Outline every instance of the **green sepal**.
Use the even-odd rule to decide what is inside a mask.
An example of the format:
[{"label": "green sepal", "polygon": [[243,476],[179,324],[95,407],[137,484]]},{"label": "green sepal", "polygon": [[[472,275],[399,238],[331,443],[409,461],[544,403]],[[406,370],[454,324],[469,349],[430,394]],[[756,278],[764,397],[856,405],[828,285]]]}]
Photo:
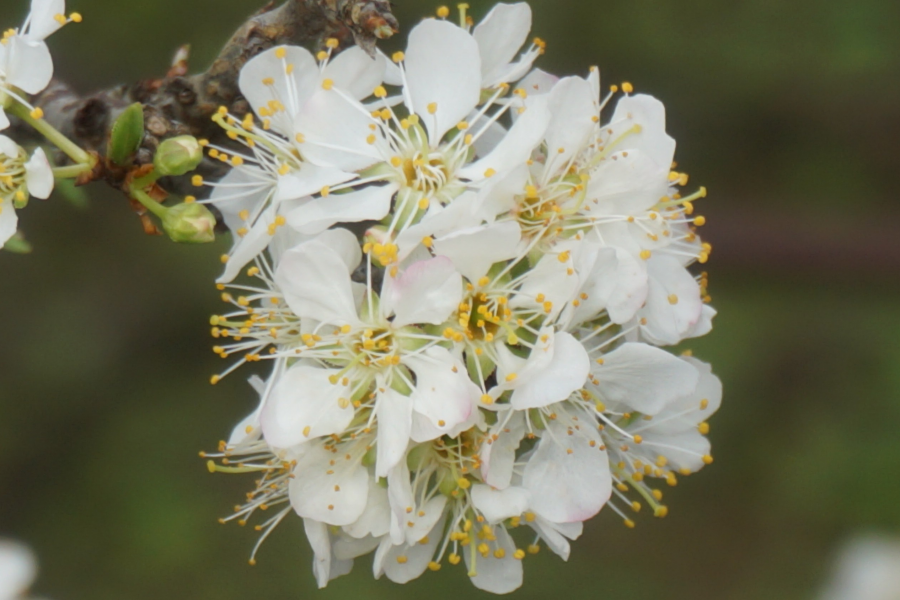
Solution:
[{"label": "green sepal", "polygon": [[139,148],[144,136],[144,120],[143,107],[141,103],[134,103],[124,110],[113,125],[107,152],[107,158],[113,163],[119,166],[126,166]]},{"label": "green sepal", "polygon": [[21,232],[16,232],[5,244],[2,249],[9,252],[17,254],[28,254],[32,252],[33,248],[31,244],[26,240]]}]

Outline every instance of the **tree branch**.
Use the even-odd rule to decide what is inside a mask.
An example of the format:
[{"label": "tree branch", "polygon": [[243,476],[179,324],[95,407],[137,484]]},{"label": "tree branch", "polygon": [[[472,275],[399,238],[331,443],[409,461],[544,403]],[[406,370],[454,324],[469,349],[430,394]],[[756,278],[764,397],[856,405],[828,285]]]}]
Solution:
[{"label": "tree branch", "polygon": [[[166,77],[141,81],[82,96],[67,84],[55,79],[45,91],[33,99],[35,106],[42,108],[47,121],[86,150],[104,157],[111,128],[122,111],[132,103],[139,102],[144,106],[145,136],[134,161],[137,166],[151,163],[156,149],[162,140],[177,135],[189,134],[228,146],[229,140],[210,118],[219,106],[226,106],[232,114],[242,115],[250,110],[238,87],[239,71],[251,58],[272,47],[283,44],[323,47],[326,38],[337,38],[343,47],[355,43],[370,53],[374,53],[376,40],[389,37],[398,30],[398,24],[391,12],[388,0],[289,0],[276,8],[273,2],[254,15],[238,29],[206,72],[187,76],[187,46],[179,50],[172,67]],[[101,162],[91,179],[103,179],[114,187],[121,188],[128,173]],[[221,174],[222,165],[207,159],[198,171],[206,178]],[[184,188],[183,182],[169,181],[167,188]]]}]

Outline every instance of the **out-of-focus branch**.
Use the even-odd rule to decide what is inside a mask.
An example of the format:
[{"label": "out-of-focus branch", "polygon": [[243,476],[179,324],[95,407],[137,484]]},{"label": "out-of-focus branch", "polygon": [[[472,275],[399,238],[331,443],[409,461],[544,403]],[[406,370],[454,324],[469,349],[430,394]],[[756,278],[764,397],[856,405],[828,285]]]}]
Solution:
[{"label": "out-of-focus branch", "polygon": [[[288,44],[322,47],[327,38],[337,38],[343,46],[355,43],[369,52],[374,52],[376,40],[389,37],[398,30],[398,25],[387,0],[289,0],[280,6],[270,4],[246,21],[235,33],[206,72],[194,75],[187,75],[187,46],[179,51],[172,67],[165,77],[140,81],[82,96],[63,81],[56,80],[41,94],[33,99],[34,105],[43,109],[46,120],[57,129],[89,151],[105,156],[111,128],[120,114],[132,103],[139,102],[144,106],[145,135],[135,159],[137,166],[151,163],[156,149],[161,141],[172,136],[188,134],[227,144],[221,131],[210,118],[220,105],[235,114],[245,114],[249,109],[238,88],[238,79],[241,68],[254,56],[274,46]],[[116,187],[122,187],[128,174],[120,169],[109,168],[102,161],[91,178],[104,180]],[[207,175],[215,172],[216,165],[208,160],[200,169]]]}]

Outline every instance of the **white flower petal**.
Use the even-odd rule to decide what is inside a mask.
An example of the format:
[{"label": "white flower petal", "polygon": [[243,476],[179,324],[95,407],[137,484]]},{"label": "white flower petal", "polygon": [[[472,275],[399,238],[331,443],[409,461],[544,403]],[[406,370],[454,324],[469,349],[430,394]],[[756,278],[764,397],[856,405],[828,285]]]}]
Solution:
[{"label": "white flower petal", "polygon": [[295,171],[283,176],[279,176],[274,195],[273,201],[278,202],[294,199],[299,199],[314,194],[318,194],[327,186],[332,186],[349,181],[355,178],[356,174],[329,167],[321,167],[305,161],[299,171]]},{"label": "white flower petal", "polygon": [[406,530],[406,543],[411,546],[415,545],[423,539],[436,525],[442,519],[446,505],[448,500],[446,496],[439,494],[428,500],[423,506],[418,506],[412,513],[407,515]]},{"label": "white flower petal", "polygon": [[490,430],[489,442],[484,444],[480,452],[482,467],[481,471],[484,482],[497,489],[506,489],[510,484],[512,479],[517,450],[526,432],[525,419],[522,412],[514,411],[513,415],[506,421],[504,426],[500,427],[502,420]]},{"label": "white flower petal", "polygon": [[[499,526],[494,528],[495,535],[497,539],[489,545],[492,550],[485,556],[479,555],[475,559],[472,553],[477,553],[476,544],[470,544],[468,548],[464,550],[465,562],[470,571],[477,572],[470,580],[478,588],[496,594],[504,594],[509,593],[521,587],[523,580],[523,570],[522,561],[513,557],[516,550],[515,544],[505,528]],[[502,549],[500,557],[494,553]]]},{"label": "white flower petal", "polygon": [[356,538],[338,533],[336,537],[332,542],[332,550],[335,557],[341,560],[351,559],[368,554],[377,548],[380,542],[380,538],[369,535],[361,538]]},{"label": "white flower petal", "polygon": [[612,483],[607,454],[600,449],[602,443],[591,427],[583,427],[572,435],[568,434],[567,427],[558,421],[551,421],[548,426],[548,433],[543,436],[525,468],[522,485],[532,493],[531,508],[540,516],[557,523],[584,521],[594,516],[609,499],[612,489]]},{"label": "white flower petal", "polygon": [[509,487],[504,490],[497,490],[486,484],[475,484],[470,491],[473,504],[477,510],[481,512],[487,521],[492,524],[521,515],[528,509],[530,501],[530,491],[520,487]]},{"label": "white flower petal", "polygon": [[[388,497],[391,510],[390,541],[394,544],[404,544],[405,538],[406,516],[413,512],[416,504],[413,494],[410,478],[410,471],[406,461],[400,461],[390,472],[387,477],[388,485]],[[376,577],[380,574],[376,571]]]},{"label": "white flower petal", "polygon": [[559,77],[548,73],[540,69],[533,69],[528,75],[519,82],[518,86],[526,92],[529,96],[537,96],[549,93],[559,80]]},{"label": "white flower petal", "polygon": [[396,278],[390,280],[390,305],[395,315],[393,326],[398,328],[413,324],[430,324],[437,325],[443,323],[457,308],[462,299],[463,289],[462,279],[450,259],[443,257],[436,257],[429,260],[414,263]]},{"label": "white flower petal", "polygon": [[[292,118],[318,87],[320,76],[318,66],[312,54],[304,48],[297,46],[280,46],[268,50],[251,59],[241,70],[239,80],[241,92],[257,115],[264,118],[259,111],[264,108],[268,110],[270,101],[277,100],[283,103],[288,111],[287,118]],[[287,75],[288,65],[292,65],[291,75]],[[284,58],[277,58],[280,52],[285,52]],[[287,135],[294,132],[281,131]],[[280,119],[273,122],[279,124]]]},{"label": "white flower petal", "polygon": [[609,353],[602,356],[602,364],[594,363],[591,370],[594,379],[599,381],[598,387],[603,399],[628,406],[633,410],[646,415],[656,415],[674,399],[689,394],[696,388],[700,375],[693,366],[665,351],[647,344],[635,343],[626,343]]},{"label": "white flower petal", "polygon": [[57,15],[65,15],[66,10],[65,5],[65,0],[32,0],[31,5],[28,32],[25,38],[31,41],[42,41],[58,30],[62,26],[56,19]]},{"label": "white flower petal", "polygon": [[[331,166],[346,171],[359,171],[382,159],[379,147],[382,143],[380,130],[371,130],[369,126],[374,123],[369,111],[359,103],[346,97],[336,89],[326,90],[321,88],[316,91],[297,115],[294,134],[300,134],[304,141],[298,146],[306,160],[322,166]],[[368,143],[371,135],[375,135],[375,143]]]},{"label": "white flower petal", "polygon": [[55,180],[51,166],[45,154],[43,149],[39,147],[34,152],[31,158],[25,163],[26,177],[26,185],[30,195],[40,199],[48,199],[54,188]]},{"label": "white flower petal", "polygon": [[[470,34],[451,23],[433,19],[422,22],[411,30],[405,60],[405,68],[408,94],[412,103],[411,110],[418,114],[428,131],[432,145],[436,144],[446,132],[466,117],[479,101],[481,90],[481,62],[478,45]],[[429,106],[436,110],[432,113]]]},{"label": "white flower petal", "polygon": [[273,238],[269,233],[269,226],[274,223],[277,215],[277,206],[270,206],[258,217],[256,221],[243,236],[235,234],[233,238],[234,243],[224,270],[221,276],[217,279],[217,283],[227,283],[233,281],[244,267],[264,251]]},{"label": "white flower petal", "polygon": [[493,264],[516,257],[521,238],[521,229],[516,221],[504,221],[485,226],[460,230],[434,242],[434,250],[437,255],[449,258],[458,271],[470,281],[475,282],[485,275]]},{"label": "white flower petal", "polygon": [[353,192],[330,195],[326,197],[315,198],[287,214],[288,224],[299,232],[310,235],[321,232],[338,223],[348,223],[381,219],[388,213],[393,196],[398,188],[396,184],[378,186],[369,186]]},{"label": "white flower petal", "polygon": [[549,160],[559,168],[568,164],[569,159],[583,147],[597,126],[593,120],[598,114],[590,83],[580,77],[567,77],[559,81],[549,94],[549,106],[553,117],[547,129],[546,140],[550,156]]},{"label": "white flower petal", "polygon": [[351,387],[340,382],[332,384],[328,377],[338,374],[340,370],[320,368],[300,363],[288,368],[274,386],[261,415],[262,429],[267,442],[275,448],[288,448],[319,437],[343,432],[350,423],[355,414],[349,399],[352,393]]},{"label": "white flower petal", "polygon": [[351,524],[359,519],[365,508],[368,495],[368,474],[366,469],[360,465],[360,457],[346,458],[342,455],[335,454],[325,449],[323,445],[317,444],[301,455],[293,472],[294,476],[289,482],[289,493],[291,504],[298,515],[332,525],[342,526]]},{"label": "white flower petal", "polygon": [[324,76],[333,80],[335,86],[344,91],[357,100],[361,100],[371,95],[376,87],[382,83],[387,61],[382,53],[377,53],[373,59],[359,46],[352,46],[330,60],[324,71]]},{"label": "white flower petal", "polygon": [[409,441],[412,422],[412,416],[413,402],[411,398],[403,395],[392,389],[386,389],[385,392],[379,393],[375,410],[378,424],[377,443],[376,477],[384,477],[404,458]]},{"label": "white flower petal", "polygon": [[265,393],[266,383],[259,376],[253,375],[248,381],[257,393],[261,396],[259,405],[251,413],[235,426],[228,440],[228,446],[236,446],[249,441],[254,441],[258,439],[261,433],[260,420],[260,415],[262,410]]},{"label": "white flower petal", "polygon": [[335,230],[344,240],[339,247],[336,243],[326,244],[317,239],[302,244],[284,254],[275,275],[275,281],[283,292],[286,301],[296,315],[331,324],[353,324],[358,322],[357,310],[350,277],[351,270],[342,257],[347,253],[340,247],[349,244],[358,245],[354,236],[346,230]]},{"label": "white flower petal", "polygon": [[392,545],[389,539],[384,540],[376,553],[374,566],[376,578],[383,572],[393,582],[401,584],[414,580],[423,574],[434,555],[439,542],[442,538],[441,531],[444,522],[440,522],[428,534],[422,538],[426,543],[416,543],[412,545],[405,543],[396,546]]},{"label": "white flower petal", "polygon": [[312,519],[303,519],[305,533],[312,549],[314,554],[313,563],[313,571],[316,578],[317,584],[320,589],[325,587],[330,579],[332,556],[331,543],[327,525]]},{"label": "white flower petal", "polygon": [[541,537],[550,549],[564,560],[568,560],[570,552],[570,545],[566,538],[573,539],[577,539],[581,534],[583,526],[581,522],[569,523],[553,523],[539,516],[530,525]]},{"label": "white flower petal", "polygon": [[0,598],[13,600],[19,597],[29,586],[36,576],[37,566],[34,556],[28,548],[18,543],[0,539]]},{"label": "white flower petal", "polygon": [[519,375],[511,400],[512,407],[518,410],[542,407],[552,403],[564,400],[574,391],[582,388],[590,371],[590,360],[584,347],[570,333],[558,332],[545,347],[536,346],[532,352],[550,353],[551,359],[540,369],[528,370]]},{"label": "white flower petal", "polygon": [[490,87],[499,83],[498,78],[516,56],[522,46],[527,40],[532,24],[532,12],[530,6],[524,2],[513,4],[497,4],[475,28],[472,35],[478,44],[482,63],[481,67],[483,83],[482,87]]},{"label": "white flower petal", "polygon": [[419,355],[403,357],[403,363],[416,374],[416,387],[412,395],[415,411],[426,417],[443,433],[469,418],[475,400],[480,396],[480,390],[468,377],[464,365],[447,350],[435,345]]},{"label": "white flower petal", "polygon": [[638,316],[647,320],[641,331],[648,340],[659,345],[676,344],[694,327],[701,317],[703,303],[701,299],[699,285],[691,274],[673,257],[662,255],[655,255],[647,262],[649,282],[649,290],[645,306],[639,311]]},{"label": "white flower petal", "polygon": [[389,533],[391,513],[387,490],[377,483],[376,479],[370,477],[368,497],[365,509],[357,521],[342,528],[346,533],[354,538],[364,538],[368,536],[377,538]]},{"label": "white flower petal", "polygon": [[17,87],[29,94],[37,94],[46,88],[52,78],[53,72],[53,64],[49,49],[43,41],[29,41],[19,36],[13,36],[8,40],[9,50],[6,78],[7,84]]},{"label": "white flower petal", "polygon": [[11,198],[4,200],[0,200],[0,249],[17,231],[18,218]]},{"label": "white flower petal", "polygon": [[615,139],[636,125],[640,126],[640,131],[631,134],[622,142],[622,146],[642,151],[652,158],[657,165],[667,168],[673,162],[676,143],[666,132],[665,107],[660,101],[649,95],[625,95],[618,102],[609,127],[614,132],[610,134],[610,139]]},{"label": "white flower petal", "polygon": [[10,126],[10,122],[2,106],[0,106],[0,131],[4,130]]}]

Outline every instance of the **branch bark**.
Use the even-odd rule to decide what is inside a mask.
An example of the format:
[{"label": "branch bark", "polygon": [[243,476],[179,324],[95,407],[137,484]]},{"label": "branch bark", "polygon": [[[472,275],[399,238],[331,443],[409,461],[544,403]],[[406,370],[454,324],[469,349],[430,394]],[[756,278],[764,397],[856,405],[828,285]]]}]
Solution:
[{"label": "branch bark", "polygon": [[[120,86],[83,96],[61,80],[54,80],[46,90],[32,100],[35,106],[42,108],[48,122],[86,150],[105,156],[110,129],[123,110],[138,101],[144,106],[145,135],[135,160],[137,166],[151,163],[156,149],[161,141],[172,136],[188,134],[227,146],[229,141],[210,118],[219,106],[226,106],[232,114],[243,115],[251,109],[240,94],[238,79],[241,68],[254,56],[272,47],[283,44],[323,47],[326,39],[337,38],[343,47],[355,43],[370,53],[374,53],[376,40],[389,37],[398,30],[398,24],[391,12],[388,0],[289,0],[280,6],[271,3],[250,18],[236,31],[207,71],[196,75],[187,75],[187,46],[180,50],[169,73],[163,77]],[[122,186],[128,173],[101,165],[92,179],[103,179],[116,188]],[[206,177],[215,177],[222,167],[215,161],[207,160],[197,171]],[[183,188],[183,182],[168,182],[170,187]]]}]

